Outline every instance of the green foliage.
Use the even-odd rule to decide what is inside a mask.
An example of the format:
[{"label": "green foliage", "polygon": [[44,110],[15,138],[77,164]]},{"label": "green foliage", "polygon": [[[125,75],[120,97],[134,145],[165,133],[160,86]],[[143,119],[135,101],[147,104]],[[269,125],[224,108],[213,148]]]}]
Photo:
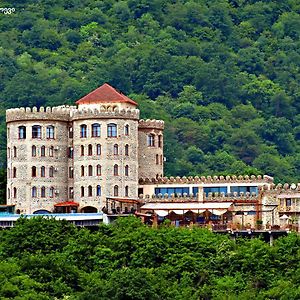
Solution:
[{"label": "green foliage", "polygon": [[[112,226],[101,225],[97,231],[89,231],[85,229],[74,230],[73,226],[66,226],[65,222],[48,219],[39,219],[21,220],[14,228],[6,231],[0,231],[0,299],[156,299],[298,299],[300,294],[299,285],[300,237],[295,233],[274,241],[274,247],[258,239],[238,239],[235,243],[227,235],[219,235],[200,228],[174,228],[169,223],[157,229],[142,225],[138,218],[119,218]],[[12,241],[20,237],[20,244]],[[24,232],[24,236],[20,236],[19,232]],[[28,243],[24,246],[27,239]]]},{"label": "green foliage", "polygon": [[[15,1],[6,4],[15,7],[16,12],[10,15],[1,15],[0,22],[0,109],[0,168],[4,169],[6,163],[5,108],[21,106],[38,106],[70,104],[104,82],[109,82],[139,102],[142,118],[160,118],[166,120],[165,145],[165,175],[198,175],[240,172],[244,174],[255,173],[267,173],[276,177],[277,181],[299,181],[299,168],[292,168],[293,162],[297,163],[300,135],[300,124],[295,117],[299,114],[299,48],[299,6],[297,1],[231,1],[227,0],[213,1],[176,1],[166,0],[138,1],[134,0],[114,1],[71,0],[67,1]],[[221,166],[216,162],[221,152],[229,155],[231,164]],[[269,146],[273,149],[271,162],[262,162],[265,154],[270,155]],[[2,199],[4,194],[5,179],[0,184]]]}]

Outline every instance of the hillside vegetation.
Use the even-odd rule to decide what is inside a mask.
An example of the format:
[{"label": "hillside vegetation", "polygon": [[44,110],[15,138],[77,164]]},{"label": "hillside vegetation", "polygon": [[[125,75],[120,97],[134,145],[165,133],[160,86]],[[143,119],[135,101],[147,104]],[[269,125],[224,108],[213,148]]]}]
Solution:
[{"label": "hillside vegetation", "polygon": [[85,300],[170,300],[207,300],[211,299],[224,300],[281,299],[296,300],[300,298],[300,275],[299,271],[300,253],[300,235],[290,233],[287,237],[276,240],[273,247],[259,239],[238,239],[236,243],[225,235],[218,235],[203,229],[174,228],[164,227],[157,229],[146,227],[135,217],[130,218],[120,218],[114,225],[106,226],[102,225],[97,231],[91,232],[85,229],[78,229],[65,221],[57,221],[38,218],[29,220],[21,219],[13,229],[0,231],[0,298],[4,300],[13,299],[17,300],[32,299],[48,300],[52,299]]},{"label": "hillside vegetation", "polygon": [[129,0],[125,1],[105,0],[37,0],[18,1],[1,2],[2,7],[14,7],[16,11],[10,15],[0,14],[0,80],[1,164],[5,168],[5,108],[24,106],[48,106],[70,104],[103,83],[108,82],[139,103],[143,118],[160,118],[166,121],[165,139],[166,175],[180,176],[197,175],[255,174],[264,173],[275,177],[277,181],[297,182],[300,178],[300,158],[299,149],[300,127],[300,86],[299,82],[300,48],[300,5],[298,0],[247,1],[211,0],[178,1],[170,0]]}]

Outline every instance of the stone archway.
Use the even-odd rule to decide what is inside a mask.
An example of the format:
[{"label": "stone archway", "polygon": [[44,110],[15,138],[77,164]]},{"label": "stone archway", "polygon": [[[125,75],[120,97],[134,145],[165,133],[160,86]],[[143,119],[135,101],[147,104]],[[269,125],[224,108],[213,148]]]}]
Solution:
[{"label": "stone archway", "polygon": [[38,211],[34,211],[33,214],[50,214],[50,211],[46,210],[36,210]]},{"label": "stone archway", "polygon": [[90,206],[86,206],[81,209],[81,213],[96,213],[98,212],[97,208]]}]

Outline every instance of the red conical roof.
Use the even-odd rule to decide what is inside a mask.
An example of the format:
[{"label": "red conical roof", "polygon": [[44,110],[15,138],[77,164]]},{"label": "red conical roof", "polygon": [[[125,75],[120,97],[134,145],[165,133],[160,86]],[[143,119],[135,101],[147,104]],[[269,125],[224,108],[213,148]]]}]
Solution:
[{"label": "red conical roof", "polygon": [[137,103],[126,96],[108,84],[106,83],[101,86],[88,94],[77,101],[76,104],[87,104],[108,103],[129,103],[136,106],[138,105]]}]

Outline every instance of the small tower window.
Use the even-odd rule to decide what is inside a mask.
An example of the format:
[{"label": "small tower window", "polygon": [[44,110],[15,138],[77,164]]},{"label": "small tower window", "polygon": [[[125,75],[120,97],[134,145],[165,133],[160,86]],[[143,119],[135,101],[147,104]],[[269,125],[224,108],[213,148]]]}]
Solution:
[{"label": "small tower window", "polygon": [[45,168],[43,165],[41,168],[41,177],[45,177]]},{"label": "small tower window", "polygon": [[69,167],[69,178],[73,178],[74,176],[74,171],[73,167]]},{"label": "small tower window", "polygon": [[101,176],[101,165],[98,164],[96,168],[96,172],[97,176]]},{"label": "small tower window", "polygon": [[32,126],[32,138],[38,138],[40,139],[42,137],[41,126],[37,125],[33,125],[35,126]]},{"label": "small tower window", "polygon": [[70,126],[68,129],[69,133],[69,138],[73,138],[73,127]]},{"label": "small tower window", "polygon": [[41,149],[41,157],[45,157],[45,146],[42,146]]},{"label": "small tower window", "polygon": [[73,147],[68,147],[68,158],[73,158],[74,156],[74,151]]},{"label": "small tower window", "polygon": [[91,144],[89,144],[88,147],[88,155],[91,156],[93,155],[93,149],[91,148],[93,148]]},{"label": "small tower window", "polygon": [[158,147],[161,148],[162,148],[162,135],[159,135],[158,138]]},{"label": "small tower window", "polygon": [[14,145],[13,150],[13,157],[17,157],[17,149]]},{"label": "small tower window", "polygon": [[118,176],[119,174],[119,168],[117,164],[115,164],[114,167],[114,173],[113,171],[114,176]]},{"label": "small tower window", "polygon": [[160,164],[159,163],[159,156],[160,155],[156,154],[156,165]]},{"label": "small tower window", "polygon": [[8,146],[7,151],[7,157],[10,158],[10,148]]},{"label": "small tower window", "polygon": [[114,155],[118,155],[118,146],[116,143],[113,148],[113,153]]},{"label": "small tower window", "polygon": [[80,126],[80,137],[82,138],[86,138],[87,136],[87,125],[84,124]]},{"label": "small tower window", "polygon": [[125,146],[125,156],[128,156],[129,154],[129,146],[127,143]]},{"label": "small tower window", "polygon": [[128,197],[129,195],[129,187],[127,186],[125,186],[125,197]]},{"label": "small tower window", "polygon": [[10,173],[10,168],[8,168],[7,171],[7,178],[10,178],[11,174]]},{"label": "small tower window", "polygon": [[49,169],[49,177],[54,177],[54,168],[52,165]]},{"label": "small tower window", "polygon": [[37,175],[36,168],[34,165],[32,168],[32,177],[36,177]]},{"label": "small tower window", "polygon": [[75,188],[71,187],[69,189],[69,198],[72,199],[74,198],[74,189]]},{"label": "small tower window", "polygon": [[84,176],[84,166],[82,164],[81,169],[81,176]]},{"label": "small tower window", "polygon": [[150,147],[154,147],[155,145],[155,135],[153,134],[149,134],[147,137],[147,145]]},{"label": "small tower window", "polygon": [[125,176],[129,176],[129,167],[127,164],[125,167]]},{"label": "small tower window", "polygon": [[80,150],[81,148],[81,156],[84,156],[84,145],[81,145]]},{"label": "small tower window", "polygon": [[92,197],[92,187],[90,184],[88,187],[88,196],[91,197]]},{"label": "small tower window", "polygon": [[92,125],[92,137],[100,137],[101,135],[101,127],[99,123],[95,123],[93,124]]},{"label": "small tower window", "polygon": [[129,134],[129,125],[127,125],[129,124],[125,125],[124,129],[124,133],[127,137]]},{"label": "small tower window", "polygon": [[37,153],[36,151],[36,147],[34,144],[32,147],[32,157],[36,157]]},{"label": "small tower window", "polygon": [[15,186],[13,189],[13,198],[17,198],[17,189]]},{"label": "small tower window", "polygon": [[84,188],[85,187],[81,186],[81,197],[84,197]]},{"label": "small tower window", "polygon": [[54,197],[54,187],[50,187],[49,192],[49,197],[52,198]]},{"label": "small tower window", "polygon": [[13,169],[13,178],[16,178],[17,176],[17,170],[15,166]]},{"label": "small tower window", "polygon": [[99,185],[97,185],[96,190],[96,194],[97,196],[101,196],[101,186]]},{"label": "small tower window", "polygon": [[115,185],[113,191],[114,189],[114,191],[113,195],[116,196],[120,195],[119,194],[119,189],[118,185]]},{"label": "small tower window", "polygon": [[50,125],[51,126],[47,126],[46,131],[46,138],[49,139],[54,139],[54,133],[55,129],[54,131],[54,126]]},{"label": "small tower window", "polygon": [[89,176],[93,176],[93,169],[92,165],[89,165],[88,168],[88,174]]},{"label": "small tower window", "polygon": [[46,197],[46,190],[44,186],[42,186],[41,189],[41,197],[44,198]]},{"label": "small tower window", "polygon": [[7,192],[7,198],[10,199],[10,189],[8,187]]},{"label": "small tower window", "polygon": [[98,156],[101,155],[101,146],[102,145],[98,144],[96,146],[96,153]]},{"label": "small tower window", "polygon": [[108,124],[107,129],[107,136],[110,137],[117,137],[117,125],[113,123],[109,123],[111,124]]},{"label": "small tower window", "polygon": [[34,185],[32,188],[32,198],[38,197],[37,196],[37,189]]},{"label": "small tower window", "polygon": [[49,151],[49,156],[52,157],[53,157],[54,151],[54,147],[52,146],[50,146]]},{"label": "small tower window", "polygon": [[18,133],[19,139],[26,139],[26,127],[24,126],[19,126],[18,129]]}]

